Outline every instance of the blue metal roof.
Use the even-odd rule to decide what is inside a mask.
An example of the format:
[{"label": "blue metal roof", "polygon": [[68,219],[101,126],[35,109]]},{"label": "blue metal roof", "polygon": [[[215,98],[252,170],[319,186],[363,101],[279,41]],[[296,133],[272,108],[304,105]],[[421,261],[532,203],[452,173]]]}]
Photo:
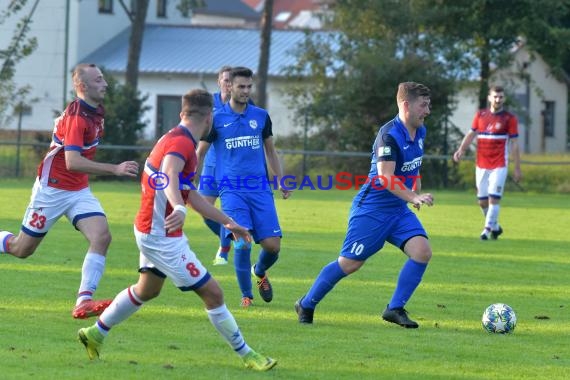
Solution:
[{"label": "blue metal roof", "polygon": [[[225,65],[250,67],[255,73],[259,64],[260,41],[260,29],[252,29],[171,26],[148,24],[145,29],[139,66],[139,73],[213,74],[217,74],[220,67]],[[273,76],[284,76],[283,69],[297,61],[291,52],[305,40],[304,31],[272,30],[268,75]],[[121,73],[126,71],[130,28],[128,28],[86,57],[82,61],[96,64],[111,72]],[[312,35],[325,34],[327,32],[311,32]]]}]

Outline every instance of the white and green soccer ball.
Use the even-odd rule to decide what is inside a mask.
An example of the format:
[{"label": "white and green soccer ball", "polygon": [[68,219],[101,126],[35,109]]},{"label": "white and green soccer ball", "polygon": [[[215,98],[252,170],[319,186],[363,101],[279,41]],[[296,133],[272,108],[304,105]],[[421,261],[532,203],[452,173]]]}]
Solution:
[{"label": "white and green soccer ball", "polygon": [[509,305],[501,303],[496,303],[487,307],[484,312],[482,318],[482,325],[485,330],[490,333],[498,333],[503,334],[512,333],[516,326],[517,320],[515,312]]}]

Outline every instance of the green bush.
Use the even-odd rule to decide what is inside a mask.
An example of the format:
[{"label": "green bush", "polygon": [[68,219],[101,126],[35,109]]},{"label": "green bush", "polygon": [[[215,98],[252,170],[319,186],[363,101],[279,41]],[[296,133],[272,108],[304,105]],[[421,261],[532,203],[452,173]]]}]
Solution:
[{"label": "green bush", "polygon": [[[522,158],[521,170],[523,178],[521,182],[517,184],[512,179],[513,168],[511,163],[509,170],[509,175],[506,185],[506,191],[525,191],[539,193],[570,193],[570,155],[529,155]],[[422,187],[426,189],[475,190],[475,168],[473,160],[466,160],[456,163],[449,159],[445,168],[444,161],[437,159],[424,158],[421,172],[422,178]],[[282,156],[285,175],[294,175],[298,181],[304,175],[310,176],[315,185],[317,177],[335,176],[340,170],[350,172],[353,176],[360,175],[366,175],[368,171],[362,172],[354,170],[337,169],[343,161],[347,162],[347,157],[337,157],[314,155],[307,155],[305,159],[305,172],[303,172],[303,155],[287,153]],[[358,160],[369,165],[369,158],[363,157],[349,157],[353,160]]]},{"label": "green bush", "polygon": [[[506,186],[507,191],[513,190],[526,191],[540,193],[570,193],[570,179],[568,174],[570,170],[570,156],[566,155],[531,155],[523,157],[521,165],[522,179],[519,184],[514,183],[511,176],[513,171],[513,167],[511,163],[509,170],[509,176]],[[475,170],[473,161],[463,161],[457,164],[450,160],[450,163],[454,168],[455,177],[451,181],[455,184],[451,188],[462,189],[470,189],[475,187]]]}]

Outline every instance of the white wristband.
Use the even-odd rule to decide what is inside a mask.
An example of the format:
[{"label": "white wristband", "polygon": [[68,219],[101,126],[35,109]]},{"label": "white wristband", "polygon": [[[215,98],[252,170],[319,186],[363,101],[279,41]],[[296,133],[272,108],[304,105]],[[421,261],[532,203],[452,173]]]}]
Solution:
[{"label": "white wristband", "polygon": [[182,212],[186,217],[187,210],[185,206],[183,205],[177,205],[173,207],[173,211],[178,211]]}]

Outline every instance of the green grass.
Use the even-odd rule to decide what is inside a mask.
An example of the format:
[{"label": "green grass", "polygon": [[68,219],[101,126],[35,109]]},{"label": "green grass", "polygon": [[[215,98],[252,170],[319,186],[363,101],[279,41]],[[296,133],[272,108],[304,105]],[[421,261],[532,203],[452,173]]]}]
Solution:
[{"label": "green grass", "polygon": [[[314,326],[299,325],[293,307],[295,300],[307,290],[323,265],[335,259],[343,240],[352,191],[298,191],[288,200],[276,200],[284,235],[281,258],[270,274],[275,294],[274,302],[265,305],[258,297],[256,306],[249,310],[239,309],[240,297],[232,267],[214,267],[210,265],[217,242],[195,213],[188,213],[186,231],[192,246],[224,289],[227,302],[250,346],[279,360],[279,365],[272,372],[261,374],[248,371],[210,325],[197,295],[180,292],[168,282],[159,298],[151,302],[131,318],[111,331],[99,362],[90,362],[75,336],[77,330],[93,321],[74,321],[70,315],[79,281],[86,243],[64,218],[58,222],[33,257],[22,261],[6,256],[0,257],[0,377],[10,379],[206,379],[272,378],[283,379],[487,379],[565,379],[570,372],[570,198],[566,195],[536,195],[508,192],[502,202],[501,219],[505,232],[499,241],[479,242],[478,237],[483,221],[473,193],[436,192],[436,206],[420,210],[420,217],[429,233],[434,255],[423,281],[406,307],[420,324],[419,330],[406,330],[383,322],[379,316],[391,296],[404,256],[391,245],[370,259],[360,271],[340,282],[317,308]],[[91,187],[106,209],[114,239],[109,253],[106,271],[97,294],[98,298],[111,297],[137,280],[138,254],[132,233],[132,221],[140,198],[137,183],[96,183]],[[29,198],[32,179],[18,181],[0,180],[0,228],[17,231]],[[505,336],[484,333],[480,320],[485,307],[494,302],[504,302],[514,307],[519,321],[514,334]]]}]

